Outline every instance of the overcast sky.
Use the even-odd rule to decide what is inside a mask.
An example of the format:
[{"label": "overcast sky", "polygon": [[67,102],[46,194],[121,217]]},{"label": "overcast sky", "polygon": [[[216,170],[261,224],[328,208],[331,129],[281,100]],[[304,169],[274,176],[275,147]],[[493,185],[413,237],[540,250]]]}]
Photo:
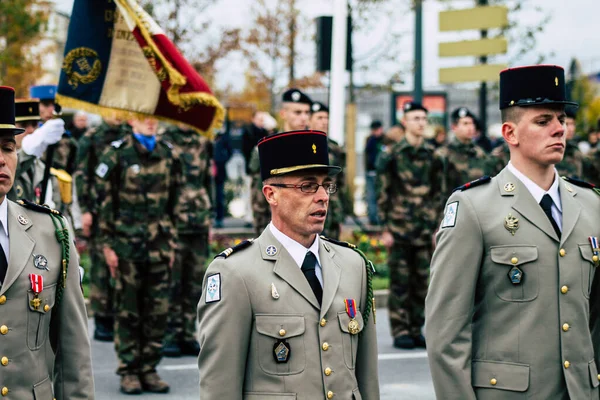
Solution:
[{"label": "overcast sky", "polygon": [[[598,22],[600,15],[600,0],[529,0],[530,6],[539,6],[553,17],[539,36],[537,51],[547,54],[554,53],[546,62],[567,67],[571,58],[576,57],[581,60],[585,72],[600,72],[600,30]],[[424,5],[424,88],[435,88],[438,84],[438,68],[473,64],[472,58],[452,59],[441,59],[437,57],[438,42],[472,38],[472,33],[458,35],[438,32],[438,12],[447,8],[448,0],[443,4],[436,0],[425,0]],[[248,28],[250,24],[249,16],[251,0],[219,0],[218,4],[210,10],[217,26]],[[412,13],[404,12],[396,22],[401,29],[405,33],[400,43],[403,50],[396,61],[401,65],[410,65],[413,52],[413,40],[414,18]],[[242,89],[245,66],[236,60],[226,60],[219,65],[218,81],[220,86],[231,84],[237,89]],[[356,34],[354,38],[354,55],[368,53],[390,27],[388,22],[382,23],[382,27],[376,29],[367,36]],[[301,0],[296,3],[302,7],[302,13],[312,20],[315,16],[331,14],[331,0]],[[311,74],[314,70],[314,43],[305,41],[303,45],[304,56],[298,66],[300,74]],[[380,73],[365,73],[358,77],[359,83],[384,83],[396,66],[382,66]],[[530,24],[540,20],[541,16],[534,11],[519,14],[519,22]],[[60,10],[70,14],[73,0],[54,0]],[[455,0],[452,3],[455,8],[468,8],[474,1]],[[521,59],[517,64],[521,65],[535,62],[536,54]],[[508,62],[508,56],[501,56],[496,59],[497,63]],[[406,76],[407,85],[411,85],[410,76]],[[202,38],[199,38],[198,45],[202,47]],[[400,4],[402,0],[389,0]]]}]

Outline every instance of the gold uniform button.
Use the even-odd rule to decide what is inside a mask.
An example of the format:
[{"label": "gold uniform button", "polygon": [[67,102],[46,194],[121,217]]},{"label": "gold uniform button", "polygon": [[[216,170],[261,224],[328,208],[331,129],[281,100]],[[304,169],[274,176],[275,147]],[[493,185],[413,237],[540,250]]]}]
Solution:
[{"label": "gold uniform button", "polygon": [[331,368],[327,367],[324,371],[324,372],[326,376],[330,376],[332,372]]},{"label": "gold uniform button", "polygon": [[0,304],[5,304],[6,300],[7,300],[5,295],[1,295],[3,296],[0,296]]},{"label": "gold uniform button", "polygon": [[497,384],[497,380],[496,378],[492,378],[490,381],[490,384],[494,386]]},{"label": "gold uniform button", "polygon": [[44,311],[47,312],[50,310],[50,306],[46,304],[44,307]]},{"label": "gold uniform button", "polygon": [[3,387],[1,390],[1,394],[4,396],[6,396],[7,395],[9,391],[7,387]]},{"label": "gold uniform button", "polygon": [[279,335],[281,336],[285,336],[286,332],[284,329],[282,329],[279,331]]},{"label": "gold uniform button", "polygon": [[332,399],[334,397],[334,393],[332,391],[328,391],[327,396],[328,399]]},{"label": "gold uniform button", "polygon": [[6,335],[7,334],[9,330],[7,326],[6,325],[2,325],[1,327],[0,325],[0,332],[2,335]]},{"label": "gold uniform button", "polygon": [[511,257],[511,262],[512,264],[516,264],[518,263],[518,259],[517,257],[513,257],[512,259]]},{"label": "gold uniform button", "polygon": [[568,361],[564,361],[564,368],[567,369],[570,367],[570,362]]},{"label": "gold uniform button", "polygon": [[562,330],[565,332],[567,332],[570,328],[569,324],[568,323],[564,323],[562,326]]},{"label": "gold uniform button", "polygon": [[567,254],[566,253],[565,249],[560,249],[559,254],[562,258],[563,257]]},{"label": "gold uniform button", "polygon": [[561,288],[561,292],[562,294],[566,294],[568,291],[569,290],[567,286],[562,286]]},{"label": "gold uniform button", "polygon": [[329,348],[329,344],[326,342],[322,344],[322,347],[323,351],[327,351]]},{"label": "gold uniform button", "polygon": [[6,357],[2,357],[0,360],[1,364],[4,366],[8,365],[9,361],[10,360]]},{"label": "gold uniform button", "polygon": [[326,318],[325,320],[324,318],[320,320],[320,326],[322,327],[326,326],[327,323]]},{"label": "gold uniform button", "polygon": [[600,375],[599,373],[597,377],[598,379],[600,382]]}]

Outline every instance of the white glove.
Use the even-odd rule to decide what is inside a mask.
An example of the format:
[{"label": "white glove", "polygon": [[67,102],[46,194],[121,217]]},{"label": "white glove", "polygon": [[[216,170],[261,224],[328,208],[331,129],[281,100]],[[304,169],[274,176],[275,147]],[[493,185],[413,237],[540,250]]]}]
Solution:
[{"label": "white glove", "polygon": [[66,125],[62,119],[51,119],[45,123],[31,134],[23,138],[22,145],[22,150],[27,154],[40,158],[46,150],[48,146],[57,143],[62,137],[62,136],[65,131],[64,125]]}]

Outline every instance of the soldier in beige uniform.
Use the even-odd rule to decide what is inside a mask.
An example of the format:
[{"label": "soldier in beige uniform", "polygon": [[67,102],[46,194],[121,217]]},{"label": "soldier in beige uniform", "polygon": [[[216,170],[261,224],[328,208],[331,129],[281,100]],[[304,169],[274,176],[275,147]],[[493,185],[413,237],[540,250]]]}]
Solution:
[{"label": "soldier in beige uniform", "polygon": [[94,388],[85,307],[80,284],[78,257],[70,230],[65,219],[56,211],[22,200],[17,203],[8,200],[6,195],[12,186],[17,166],[16,142],[14,137],[25,130],[15,127],[14,89],[0,86],[0,365],[0,392],[2,398],[25,400],[52,400],[94,399]]},{"label": "soldier in beige uniform", "polygon": [[349,244],[318,237],[324,225],[330,195],[337,190],[332,178],[341,168],[329,165],[326,134],[318,131],[283,132],[263,139],[258,144],[263,182],[263,193],[271,208],[272,220],[257,240],[245,242],[220,254],[207,269],[198,310],[200,352],[198,362],[200,373],[200,395],[203,400],[333,399],[342,400],[379,399],[375,318],[372,307],[371,264]]},{"label": "soldier in beige uniform", "polygon": [[486,177],[462,186],[449,198],[437,238],[437,247],[433,256],[431,281],[426,301],[426,323],[427,349],[437,398],[448,400],[491,399],[539,399],[566,400],[599,399],[596,343],[594,343],[596,328],[590,329],[590,321],[597,321],[599,299],[594,286],[600,251],[600,196],[586,182],[560,179],[554,166],[562,159],[565,147],[565,95],[564,70],[556,66],[533,66],[506,70],[500,73],[500,105],[503,120],[502,134],[510,149],[510,163],[495,178]]}]

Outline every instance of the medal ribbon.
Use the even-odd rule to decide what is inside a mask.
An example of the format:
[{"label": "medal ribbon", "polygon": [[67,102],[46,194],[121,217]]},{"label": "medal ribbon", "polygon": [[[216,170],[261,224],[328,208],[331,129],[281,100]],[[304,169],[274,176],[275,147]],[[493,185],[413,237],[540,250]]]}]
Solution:
[{"label": "medal ribbon", "polygon": [[36,274],[31,273],[33,274],[29,274],[31,285],[32,290],[36,295],[42,292],[43,288],[43,276]]},{"label": "medal ribbon", "polygon": [[347,314],[351,317],[350,318],[354,319],[356,315],[356,304],[354,299],[345,299],[345,306]]},{"label": "medal ribbon", "polygon": [[595,255],[599,255],[600,250],[598,240],[598,238],[593,236],[591,236],[588,238],[592,248],[593,254]]}]

